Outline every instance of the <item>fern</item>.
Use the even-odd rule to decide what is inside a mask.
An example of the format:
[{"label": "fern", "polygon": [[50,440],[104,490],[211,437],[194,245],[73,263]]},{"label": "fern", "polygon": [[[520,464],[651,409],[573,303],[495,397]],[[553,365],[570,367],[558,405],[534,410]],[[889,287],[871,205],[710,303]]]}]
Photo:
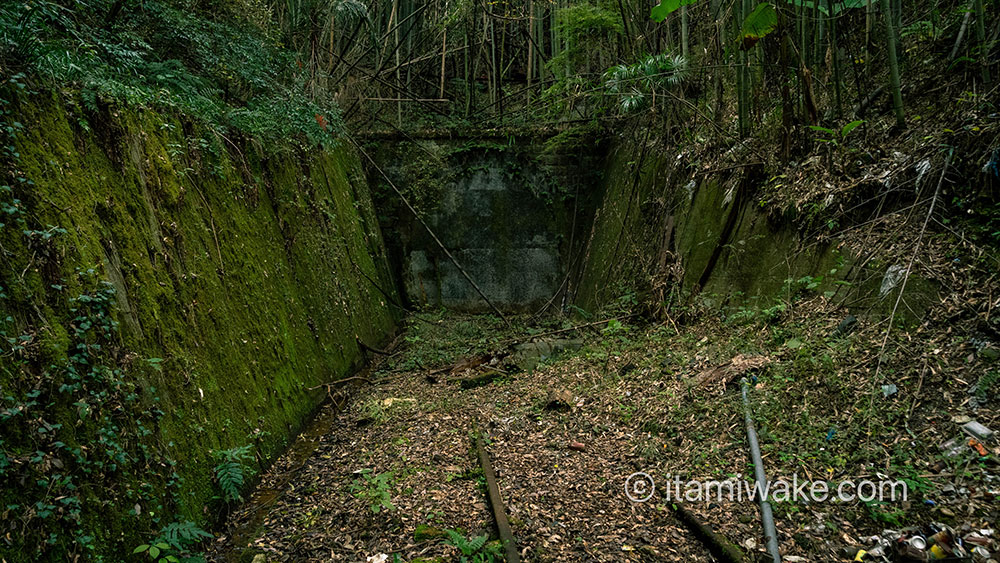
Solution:
[{"label": "fern", "polygon": [[238,462],[223,462],[217,466],[215,470],[217,479],[227,501],[238,501],[242,500],[240,491],[244,483],[244,479],[242,467]]},{"label": "fern", "polygon": [[455,530],[445,530],[448,537],[444,542],[455,547],[462,553],[461,563],[489,563],[502,560],[502,556],[498,544],[487,545],[488,539],[488,535],[474,536],[467,538],[461,533]]},{"label": "fern", "polygon": [[223,497],[227,502],[242,501],[241,491],[246,481],[245,468],[245,463],[251,456],[251,446],[244,446],[216,452],[216,458],[221,460],[214,470],[216,479],[223,493]]},{"label": "fern", "polygon": [[468,543],[467,548],[470,552],[469,554],[472,555],[479,551],[485,544],[488,538],[487,534],[471,538]]},{"label": "fern", "polygon": [[619,105],[622,113],[630,113],[642,108],[651,97],[683,82],[688,72],[687,60],[680,55],[659,54],[647,56],[633,65],[617,65],[604,73],[604,84],[608,94],[621,96]]},{"label": "fern", "polygon": [[164,542],[174,547],[175,549],[182,550],[197,544],[204,540],[213,538],[213,535],[203,530],[191,521],[184,521],[182,522],[174,522],[163,528],[160,532],[160,538]]},{"label": "fern", "polygon": [[174,522],[161,529],[158,537],[150,543],[141,545],[132,550],[133,555],[143,554],[151,561],[155,563],[206,563],[205,557],[198,553],[194,552],[192,548],[204,540],[214,537],[189,520],[181,522]]},{"label": "fern", "polygon": [[370,21],[370,15],[365,4],[357,0],[341,0],[332,4],[332,10],[335,16],[347,22]]}]

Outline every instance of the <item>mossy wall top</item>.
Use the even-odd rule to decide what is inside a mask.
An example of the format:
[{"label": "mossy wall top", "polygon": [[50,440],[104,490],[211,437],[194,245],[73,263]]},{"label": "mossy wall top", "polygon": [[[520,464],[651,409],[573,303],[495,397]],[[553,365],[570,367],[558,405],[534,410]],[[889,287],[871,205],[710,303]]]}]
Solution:
[{"label": "mossy wall top", "polygon": [[[375,346],[394,329],[396,318],[376,286],[392,288],[378,224],[356,155],[344,147],[328,150],[273,149],[214,133],[179,117],[142,110],[109,108],[96,114],[77,107],[71,94],[20,94],[7,112],[25,126],[16,137],[19,169],[34,185],[14,186],[4,206],[22,218],[0,228],[3,260],[0,306],[4,336],[19,348],[4,347],[0,375],[4,398],[2,475],[4,505],[19,505],[1,520],[0,556],[11,560],[61,559],[69,553],[125,553],[174,518],[204,522],[219,508],[212,476],[215,451],[250,445],[255,453],[249,464],[261,466],[279,452],[326,395],[318,385],[341,377],[360,364],[358,339]],[[116,422],[116,409],[97,421],[86,404],[70,403],[61,393],[74,357],[75,336],[91,322],[82,316],[79,296],[95,295],[90,284],[105,280],[114,288],[111,314],[120,327],[100,353],[104,363],[117,373],[142,412],[159,414]],[[81,475],[70,488],[81,504],[68,521],[80,520],[77,543],[61,537],[51,549],[17,544],[64,512],[54,480],[38,491],[22,477],[32,472],[72,474],[114,445],[123,451],[119,463],[103,463],[99,482],[86,485]],[[22,422],[8,416],[15,404],[32,406]],[[24,496],[42,498],[52,511],[16,502]],[[96,443],[86,442],[83,436],[95,428]],[[57,447],[45,431],[59,438]]]}]

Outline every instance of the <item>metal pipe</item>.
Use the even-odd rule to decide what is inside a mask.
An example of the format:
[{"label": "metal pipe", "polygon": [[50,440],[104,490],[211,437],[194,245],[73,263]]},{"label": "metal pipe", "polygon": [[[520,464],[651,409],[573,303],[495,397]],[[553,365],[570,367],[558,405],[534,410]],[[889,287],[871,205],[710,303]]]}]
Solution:
[{"label": "metal pipe", "polygon": [[781,559],[772,509],[765,493],[769,490],[759,445],[758,437],[751,414],[748,396],[749,382],[744,378],[741,382],[743,403],[748,440],[754,467],[756,485],[755,489],[758,493],[762,525],[767,549],[773,559],[773,563],[781,563]]}]

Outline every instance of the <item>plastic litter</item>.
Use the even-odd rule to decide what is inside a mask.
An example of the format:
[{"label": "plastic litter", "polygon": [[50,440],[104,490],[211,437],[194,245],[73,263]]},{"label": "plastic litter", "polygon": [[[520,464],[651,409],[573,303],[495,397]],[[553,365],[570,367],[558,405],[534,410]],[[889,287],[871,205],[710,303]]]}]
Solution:
[{"label": "plastic litter", "polygon": [[879,294],[880,298],[883,298],[898,285],[904,276],[905,268],[901,265],[895,264],[888,267],[881,283]]},{"label": "plastic litter", "polygon": [[950,458],[959,456],[968,451],[967,447],[964,441],[961,437],[955,437],[939,445],[939,447],[944,455]]},{"label": "plastic litter", "polygon": [[986,427],[977,421],[973,420],[963,425],[962,430],[971,437],[983,442],[987,442],[992,439],[995,433],[990,429]]},{"label": "plastic litter", "polygon": [[989,452],[988,451],[983,444],[974,438],[970,438],[968,442],[969,446],[976,450],[977,453],[981,456],[987,456]]},{"label": "plastic litter", "polygon": [[992,430],[975,421],[971,421],[961,427],[963,433],[939,445],[939,447],[946,457],[957,457],[969,454],[977,455],[981,457],[989,455],[990,453],[984,442],[992,441],[995,434]]},{"label": "plastic litter", "polygon": [[966,535],[962,536],[953,528],[939,522],[933,522],[921,527],[913,527],[900,530],[885,529],[880,535],[863,538],[864,547],[856,550],[844,549],[841,554],[856,561],[891,563],[919,563],[931,561],[958,563],[985,563],[990,561],[991,552],[996,546],[992,537],[994,529],[983,529],[973,532],[968,524],[962,528]]},{"label": "plastic litter", "polygon": [[855,328],[857,324],[857,318],[852,315],[849,315],[840,322],[831,335],[835,338],[843,337],[849,335]]}]

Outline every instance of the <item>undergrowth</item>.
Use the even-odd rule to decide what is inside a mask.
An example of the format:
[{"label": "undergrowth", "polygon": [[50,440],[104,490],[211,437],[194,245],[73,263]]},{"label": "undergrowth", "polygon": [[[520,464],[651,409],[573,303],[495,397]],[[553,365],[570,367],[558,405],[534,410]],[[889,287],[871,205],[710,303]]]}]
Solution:
[{"label": "undergrowth", "polygon": [[237,502],[242,501],[241,492],[247,480],[248,466],[248,460],[252,459],[252,446],[242,446],[220,451],[215,453],[215,457],[219,462],[214,469],[216,480],[223,494],[223,499],[227,502]]},{"label": "undergrowth", "polygon": [[353,495],[368,503],[372,513],[377,514],[385,510],[396,510],[391,501],[391,491],[395,480],[394,473],[388,472],[376,473],[369,469],[360,470],[360,477],[352,481],[350,488]]},{"label": "undergrowth", "polygon": [[449,529],[444,531],[447,535],[446,543],[458,549],[461,554],[459,560],[463,563],[490,563],[504,560],[500,544],[489,542],[489,535],[473,536],[466,536],[459,531]]},{"label": "undergrowth", "polygon": [[556,321],[545,320],[534,323],[523,317],[509,317],[512,327],[508,327],[501,319],[493,315],[473,315],[454,313],[440,309],[414,313],[407,318],[404,342],[399,354],[379,366],[380,372],[421,370],[437,368],[456,363],[461,360],[498,351],[505,340],[533,332],[544,332]]},{"label": "undergrowth", "polygon": [[0,12],[0,66],[26,74],[26,79],[78,90],[84,107],[93,114],[105,103],[173,109],[200,120],[219,133],[232,130],[264,140],[298,139],[309,146],[333,142],[342,131],[340,115],[330,96],[314,96],[307,84],[308,78],[294,53],[286,49],[261,26],[246,15],[253,2],[235,3],[229,7],[182,0],[88,0],[75,2],[35,0],[4,4]]}]

